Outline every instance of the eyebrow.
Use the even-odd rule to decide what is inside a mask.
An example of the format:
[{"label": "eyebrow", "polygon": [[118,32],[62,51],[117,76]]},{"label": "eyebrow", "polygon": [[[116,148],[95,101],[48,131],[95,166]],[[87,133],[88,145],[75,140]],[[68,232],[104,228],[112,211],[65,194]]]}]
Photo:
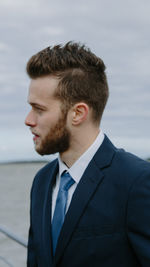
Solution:
[{"label": "eyebrow", "polygon": [[33,107],[42,108],[42,109],[46,109],[47,108],[43,105],[37,103],[31,102],[28,103]]}]

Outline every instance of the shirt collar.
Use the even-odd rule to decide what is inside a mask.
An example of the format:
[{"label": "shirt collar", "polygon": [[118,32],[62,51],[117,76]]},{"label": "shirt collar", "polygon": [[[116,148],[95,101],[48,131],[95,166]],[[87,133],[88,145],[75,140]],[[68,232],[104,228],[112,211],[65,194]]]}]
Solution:
[{"label": "shirt collar", "polygon": [[59,176],[61,175],[64,170],[68,171],[73,179],[74,179],[76,183],[80,183],[79,182],[84,172],[91,160],[102,143],[104,139],[104,135],[102,131],[100,129],[100,131],[94,142],[92,144],[79,158],[71,167],[72,168],[68,168],[62,160],[61,161],[60,154],[58,158],[59,164]]}]

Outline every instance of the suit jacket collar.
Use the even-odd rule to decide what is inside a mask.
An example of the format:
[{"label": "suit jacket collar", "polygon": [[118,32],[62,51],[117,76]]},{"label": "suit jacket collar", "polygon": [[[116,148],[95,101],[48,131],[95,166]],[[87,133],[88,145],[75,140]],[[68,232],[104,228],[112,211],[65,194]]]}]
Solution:
[{"label": "suit jacket collar", "polygon": [[93,158],[93,159],[97,165],[98,165],[100,169],[102,169],[110,165],[113,158],[114,154],[117,150],[117,149],[112,143],[106,135],[105,136],[104,140],[100,148],[97,152]]},{"label": "suit jacket collar", "polygon": [[59,237],[55,255],[54,260],[54,266],[58,263],[65,250],[66,247],[75,229],[78,222],[90,200],[95,192],[95,191],[97,187],[101,183],[104,178],[104,176],[103,169],[107,167],[110,165],[116,149],[106,136],[102,144],[99,149],[96,153],[85,171],[80,181],[72,198],[72,200],[70,206],[66,215],[64,223]]}]

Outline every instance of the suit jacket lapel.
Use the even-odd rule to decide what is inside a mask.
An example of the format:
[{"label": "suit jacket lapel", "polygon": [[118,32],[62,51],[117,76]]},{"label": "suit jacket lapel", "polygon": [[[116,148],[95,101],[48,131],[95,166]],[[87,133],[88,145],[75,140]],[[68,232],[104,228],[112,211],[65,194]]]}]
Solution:
[{"label": "suit jacket lapel", "polygon": [[[47,172],[45,175],[47,176],[47,180],[45,196],[45,201],[43,207],[43,222],[42,222],[43,244],[45,255],[45,261],[47,264],[47,266],[52,266],[53,257],[52,246],[51,224],[51,216],[52,198],[52,189],[56,179],[56,176],[58,172],[58,161],[56,160],[53,162],[49,164],[53,164],[54,165],[49,167]],[[51,170],[51,172],[48,171]]]},{"label": "suit jacket lapel", "polygon": [[[64,251],[64,250],[67,245],[72,234],[75,229],[77,224],[85,209],[87,205],[95,191],[99,183],[102,181],[103,175],[103,174],[98,172],[100,171],[96,168],[91,172],[89,167],[85,173],[80,181],[72,198],[72,200],[70,206],[66,215],[65,219],[59,238],[56,250],[55,259],[57,263],[59,259]],[[95,181],[94,177],[98,177],[97,181],[96,179]]]},{"label": "suit jacket lapel", "polygon": [[112,149],[112,145],[113,146],[106,136],[105,139],[99,150],[97,152],[91,161],[89,165],[85,171],[78,185],[72,198],[72,200],[70,206],[66,215],[65,219],[59,238],[56,250],[54,261],[54,267],[56,263],[57,264],[65,249],[75,229],[78,222],[90,200],[95,192],[95,191],[97,187],[102,181],[104,177],[104,175],[102,169],[107,166],[109,166],[112,159],[112,157],[114,153],[114,149]]}]

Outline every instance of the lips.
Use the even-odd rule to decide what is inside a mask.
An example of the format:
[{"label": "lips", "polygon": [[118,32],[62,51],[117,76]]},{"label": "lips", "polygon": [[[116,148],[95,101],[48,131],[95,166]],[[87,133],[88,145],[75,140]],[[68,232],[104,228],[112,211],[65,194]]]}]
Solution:
[{"label": "lips", "polygon": [[33,140],[36,141],[39,137],[39,136],[34,134]]},{"label": "lips", "polygon": [[35,142],[39,137],[39,135],[34,132],[32,132],[33,136],[33,141]]}]

